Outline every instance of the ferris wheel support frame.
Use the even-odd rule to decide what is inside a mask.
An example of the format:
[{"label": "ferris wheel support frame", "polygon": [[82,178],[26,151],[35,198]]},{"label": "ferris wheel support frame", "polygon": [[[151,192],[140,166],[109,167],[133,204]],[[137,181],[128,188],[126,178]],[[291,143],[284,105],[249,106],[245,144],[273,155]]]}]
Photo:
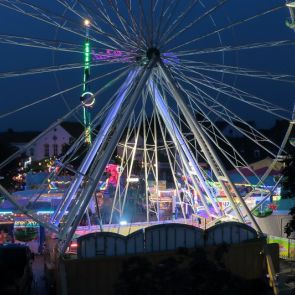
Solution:
[{"label": "ferris wheel support frame", "polygon": [[97,186],[97,180],[99,180],[119,141],[122,135],[130,117],[130,114],[135,107],[140,97],[140,93],[148,80],[150,76],[152,69],[158,58],[153,56],[146,66],[143,68],[141,73],[139,74],[140,78],[135,82],[136,84],[132,93],[131,97],[126,99],[127,103],[126,107],[122,113],[120,120],[116,124],[116,128],[110,139],[106,144],[105,149],[101,148],[97,153],[97,157],[101,156],[99,161],[94,168],[92,172],[88,175],[89,183],[82,191],[78,201],[72,209],[70,215],[61,231],[59,236],[61,253],[65,253],[65,252],[84,213]]},{"label": "ferris wheel support frame", "polygon": [[[178,182],[176,176],[175,167],[173,167],[173,165],[171,157],[170,152],[167,141],[165,137],[165,134],[164,129],[160,121],[161,116],[156,108],[156,113],[160,127],[164,142],[165,149],[167,154],[168,162],[169,162],[170,170],[174,172],[175,173],[172,173],[173,180],[175,187],[177,197],[178,196],[180,196],[180,191],[178,186]],[[179,201],[181,209],[182,214],[185,222],[187,225],[187,220],[184,209],[184,203],[182,199],[180,197]],[[175,208],[172,204],[172,216],[176,217],[176,206]]]},{"label": "ferris wheel support frame", "polygon": [[158,64],[167,83],[171,86],[171,90],[174,95],[174,98],[183,114],[185,115],[187,122],[199,144],[208,162],[213,170],[215,175],[220,183],[227,197],[235,211],[238,217],[241,222],[245,223],[245,220],[236,203],[233,197],[227,187],[225,183],[226,181],[233,191],[235,195],[239,200],[246,212],[253,225],[259,233],[263,233],[261,229],[248,207],[244,200],[239,193],[237,189],[230,179],[225,168],[207,138],[202,129],[194,119],[188,109],[182,98],[177,87],[174,82],[172,77],[170,73],[161,60],[156,64]]},{"label": "ferris wheel support frame", "polygon": [[134,77],[138,74],[138,69],[135,69],[129,73],[129,74],[117,96],[116,104],[112,108],[102,126],[96,138],[80,166],[78,170],[75,178],[68,189],[62,201],[59,205],[52,217],[50,221],[58,225],[61,220],[69,206],[71,202],[75,196],[89,168],[97,152],[101,146],[111,127],[113,126],[115,117],[117,116],[129,90],[132,84]]},{"label": "ferris wheel support frame", "polygon": [[[208,215],[211,215],[207,202],[201,191],[203,189],[210,201],[217,215],[221,213],[215,202],[214,197],[211,192],[208,188],[203,177],[196,159],[192,153],[184,140],[184,136],[177,125],[175,121],[171,116],[168,108],[156,85],[151,79],[149,82],[151,94],[154,96],[155,106],[158,110],[161,117],[165,124],[170,135],[173,140],[176,147],[178,147],[178,152],[181,153],[181,157],[184,159],[184,163],[186,167],[187,172],[190,176],[193,182],[195,187],[199,194],[203,204],[206,209]],[[198,184],[195,178],[192,174],[188,163],[191,163],[193,169],[198,179]]]},{"label": "ferris wheel support frame", "polygon": [[145,189],[145,194],[146,218],[148,225],[150,221],[149,206],[149,197],[148,178],[147,159],[147,142],[146,123],[146,113],[144,108],[143,113],[143,135],[144,153],[144,158],[143,156],[144,164],[144,171]]}]

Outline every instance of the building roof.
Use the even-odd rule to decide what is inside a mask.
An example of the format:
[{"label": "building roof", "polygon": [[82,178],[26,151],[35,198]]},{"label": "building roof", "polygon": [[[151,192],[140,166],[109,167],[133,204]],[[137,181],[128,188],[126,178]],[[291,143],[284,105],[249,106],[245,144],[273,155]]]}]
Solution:
[{"label": "building roof", "polygon": [[30,131],[18,132],[14,131],[11,129],[8,130],[8,131],[0,133],[0,140],[1,140],[8,143],[26,143],[30,141],[40,134],[40,132],[38,131]]},{"label": "building roof", "polygon": [[84,129],[83,124],[79,122],[75,122],[65,121],[67,122],[63,122],[60,124],[62,128],[64,128],[72,137],[77,138],[83,133]]}]

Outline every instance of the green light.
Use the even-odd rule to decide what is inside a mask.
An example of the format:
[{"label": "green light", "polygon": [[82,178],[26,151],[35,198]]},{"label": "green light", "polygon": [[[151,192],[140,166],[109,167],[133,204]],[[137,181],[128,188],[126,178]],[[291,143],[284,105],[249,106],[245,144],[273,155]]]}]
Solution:
[{"label": "green light", "polygon": [[[90,75],[90,68],[91,56],[90,43],[87,38],[84,44],[84,66],[83,85],[83,93],[87,92],[88,88],[87,85],[88,79]],[[84,106],[83,109],[83,118],[85,130],[85,142],[89,144],[91,144],[91,129],[90,125],[91,119],[91,115],[89,111]]]}]

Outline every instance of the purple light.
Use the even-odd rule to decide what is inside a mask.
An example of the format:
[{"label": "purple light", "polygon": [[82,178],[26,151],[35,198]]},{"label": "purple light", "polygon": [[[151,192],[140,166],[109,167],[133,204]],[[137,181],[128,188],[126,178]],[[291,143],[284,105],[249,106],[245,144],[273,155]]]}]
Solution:
[{"label": "purple light", "polygon": [[[92,60],[95,61],[113,61],[130,62],[134,62],[136,59],[135,54],[131,52],[129,52],[118,50],[107,49],[104,51],[96,52],[92,49]],[[180,63],[180,60],[175,53],[172,52],[162,53],[163,59],[164,64]]]},{"label": "purple light", "polygon": [[98,52],[96,53],[93,49],[92,52],[92,57],[93,61],[104,61],[117,60],[126,61],[130,61],[131,57],[128,53],[123,51],[117,50],[106,49],[106,51],[104,52]]}]

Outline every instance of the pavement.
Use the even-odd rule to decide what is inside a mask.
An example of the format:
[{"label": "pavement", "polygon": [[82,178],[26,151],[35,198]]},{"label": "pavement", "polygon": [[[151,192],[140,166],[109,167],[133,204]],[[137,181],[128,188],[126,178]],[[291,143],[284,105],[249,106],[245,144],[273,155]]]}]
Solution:
[{"label": "pavement", "polygon": [[33,277],[33,283],[31,295],[47,295],[48,293],[47,291],[45,278],[44,271],[44,259],[42,255],[35,254],[35,257],[32,266],[34,279]]},{"label": "pavement", "polygon": [[289,261],[280,259],[280,272],[278,275],[278,287],[280,291],[279,295],[294,295],[295,293],[295,261]]}]

